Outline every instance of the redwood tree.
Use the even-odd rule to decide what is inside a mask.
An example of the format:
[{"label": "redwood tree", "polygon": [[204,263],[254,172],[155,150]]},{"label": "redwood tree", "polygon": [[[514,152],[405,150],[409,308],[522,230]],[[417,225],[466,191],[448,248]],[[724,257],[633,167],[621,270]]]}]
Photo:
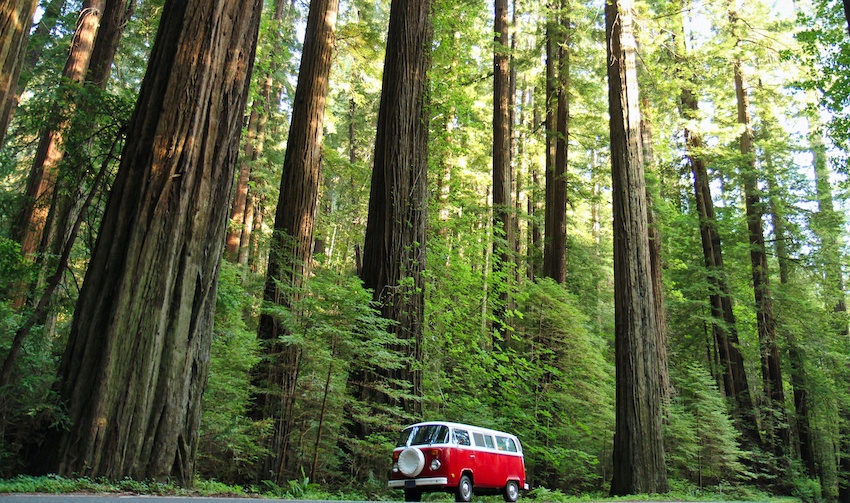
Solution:
[{"label": "redwood tree", "polygon": [[[431,43],[431,0],[392,0],[379,113],[361,279],[367,288],[371,289],[384,317],[397,322],[388,328],[400,338],[411,342],[404,349],[412,363],[405,368],[394,372],[394,377],[411,383],[411,396],[421,397],[423,392],[421,367],[424,305],[424,281],[422,274],[425,264],[426,186],[428,148],[428,121],[425,106]],[[421,413],[421,404],[416,398],[404,400],[401,404],[409,413]],[[374,401],[385,403],[391,399],[380,391],[361,386],[360,393],[374,393]],[[369,379],[367,373],[358,371],[355,379]],[[367,433],[368,428],[361,424],[359,434]]]},{"label": "redwood tree", "polygon": [[52,473],[172,481],[192,485],[202,394],[207,379],[213,317],[227,207],[218,203],[229,196],[238,152],[238,141],[253,62],[262,1],[232,2],[225,0],[168,0],[165,5],[146,74],[129,128],[121,162],[74,314],[67,347],[60,366],[58,392],[67,409],[69,428],[52,430],[30,462]]},{"label": "redwood tree", "polygon": [[[312,258],[314,225],[321,177],[321,144],[326,99],[334,45],[334,34],[339,0],[311,0],[303,50],[280,186],[280,196],[277,207],[274,226],[275,232],[269,259],[264,296],[265,301],[291,308],[307,276]],[[297,345],[281,343],[279,338],[287,333],[286,328],[277,317],[267,313],[260,317],[259,337],[264,344],[264,360],[260,367],[259,377],[265,386],[261,404],[263,417],[273,419],[275,430],[263,475],[279,482],[283,479],[289,450],[289,442],[301,351]]]},{"label": "redwood tree", "polygon": [[[61,145],[63,136],[70,126],[70,117],[56,111],[48,124],[42,132],[38,147],[28,179],[25,197],[13,233],[15,238],[21,245],[21,253],[26,256],[34,255],[40,247],[48,215],[48,209],[53,196],[57,181],[59,168],[64,152]],[[72,83],[81,84],[87,75],[106,0],[85,0],[82,4],[73,39],[63,71],[63,78]],[[57,102],[69,102],[73,100],[71,88],[61,85],[57,94]],[[64,109],[67,104],[59,108]]]},{"label": "redwood tree", "polygon": [[0,5],[0,145],[1,147],[17,100],[17,82],[24,63],[26,49],[34,14],[39,0],[1,0]]},{"label": "redwood tree", "polygon": [[[743,183],[746,218],[750,248],[751,269],[761,358],[763,389],[772,409],[762,426],[766,431],[776,456],[783,456],[789,452],[790,435],[786,420],[784,385],[777,342],[776,327],[769,276],[769,270],[763,224],[764,211],[760,192],[750,106],[742,60],[737,55],[733,62],[733,71],[737,108],[737,120],[743,130],[739,136],[740,162],[740,172]],[[730,8],[729,13],[730,24],[737,38],[736,45],[740,45],[743,38],[737,33],[739,20],[735,11]]]},{"label": "redwood tree", "polygon": [[547,132],[548,141],[552,143],[554,156],[547,171],[546,178],[545,236],[543,274],[562,284],[566,282],[566,243],[567,169],[568,159],[570,67],[569,4],[568,0],[560,0],[551,4],[550,18],[547,29],[547,78],[553,81],[546,84],[551,87],[551,96],[547,98],[547,108],[553,117],[551,126],[553,129]]},{"label": "redwood tree", "polygon": [[614,243],[616,406],[611,494],[615,495],[668,492],[662,433],[662,410],[657,324],[651,273],[646,191],[641,147],[639,102],[635,61],[636,42],[633,33],[631,0],[613,0],[606,4],[606,38],[608,42],[608,68]]},{"label": "redwood tree", "polygon": [[494,73],[493,117],[493,168],[492,172],[493,190],[492,194],[494,241],[493,249],[494,257],[494,272],[500,272],[501,276],[495,283],[499,298],[494,304],[494,331],[506,337],[510,333],[505,327],[506,318],[505,313],[508,308],[509,299],[508,286],[512,257],[511,252],[515,247],[515,231],[512,216],[511,192],[512,188],[512,152],[511,145],[513,101],[511,97],[511,63],[508,33],[508,0],[497,0],[493,3],[495,8],[494,27],[495,36],[493,69]]}]

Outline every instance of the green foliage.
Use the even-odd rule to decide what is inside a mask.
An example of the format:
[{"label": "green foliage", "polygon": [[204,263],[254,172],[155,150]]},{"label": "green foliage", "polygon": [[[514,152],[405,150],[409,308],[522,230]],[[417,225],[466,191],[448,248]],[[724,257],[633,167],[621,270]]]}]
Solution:
[{"label": "green foliage", "polygon": [[611,440],[610,433],[613,429],[614,369],[599,349],[606,346],[605,340],[587,330],[590,321],[579,309],[580,301],[549,279],[525,286],[518,310],[522,315],[517,324],[515,347],[516,355],[505,369],[505,382],[516,398],[499,411],[510,423],[526,447],[528,469],[533,482],[573,493],[598,488],[602,481],[601,475],[608,468],[599,461],[606,459]]},{"label": "green foliage", "polygon": [[748,476],[743,462],[747,455],[738,445],[739,432],[735,429],[726,409],[726,403],[711,376],[698,364],[689,364],[683,367],[677,365],[671,377],[677,393],[668,408],[668,415],[665,427],[665,443],[668,465],[672,473],[702,487],[706,485],[713,486],[722,482],[733,483],[747,480]]},{"label": "green foliage", "polygon": [[250,380],[250,370],[257,363],[259,350],[254,322],[258,308],[256,285],[242,286],[242,268],[223,260],[219,280],[209,378],[204,394],[203,409],[198,451],[197,472],[202,476],[233,482],[243,481],[252,478],[254,464],[265,452],[259,442],[268,432],[270,425],[263,421],[254,421],[248,417],[247,410],[254,390]]},{"label": "green foliage", "polygon": [[[0,476],[7,476],[20,470],[19,450],[31,442],[38,440],[30,431],[34,424],[63,424],[67,419],[52,387],[55,381],[55,374],[58,362],[58,353],[62,347],[62,341],[57,339],[44,327],[36,325],[24,341],[14,367],[10,383],[0,389],[0,447]],[[17,243],[0,237],[0,291],[5,292],[0,307],[0,362],[5,361],[17,331],[31,313],[29,308],[15,308],[11,302],[23,292],[36,273],[36,268],[32,263],[21,259]],[[68,320],[64,320],[56,324],[60,334]]]}]

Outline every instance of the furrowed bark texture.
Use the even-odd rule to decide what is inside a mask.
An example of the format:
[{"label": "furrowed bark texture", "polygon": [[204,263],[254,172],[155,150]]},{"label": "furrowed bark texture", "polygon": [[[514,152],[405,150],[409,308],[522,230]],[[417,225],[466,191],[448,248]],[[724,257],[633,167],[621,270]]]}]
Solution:
[{"label": "furrowed bark texture", "polygon": [[556,38],[548,43],[557,50],[551,56],[557,61],[557,76],[555,80],[556,91],[549,106],[555,109],[554,158],[552,173],[547,176],[546,195],[546,217],[552,221],[545,224],[547,231],[545,238],[547,253],[544,253],[543,274],[561,284],[566,283],[566,271],[567,237],[566,224],[567,202],[567,182],[569,123],[570,60],[569,3],[564,0],[560,0],[552,6],[555,18],[550,23],[558,26],[549,33]]},{"label": "furrowed bark texture", "polygon": [[[669,376],[668,346],[667,337],[666,311],[664,303],[662,251],[662,240],[655,209],[657,204],[651,190],[647,186],[647,220],[652,284],[654,296],[654,304],[657,326],[659,361],[659,381],[662,403],[667,404],[673,395],[673,391]],[[652,123],[649,112],[649,100],[645,97],[641,97],[641,119],[640,124],[643,165],[646,171],[656,170],[654,159],[652,135],[653,131]]]},{"label": "furrowed bark texture", "polygon": [[508,36],[508,0],[496,0],[494,28],[495,35],[494,70],[493,138],[493,193],[494,227],[501,236],[495,240],[494,251],[499,258],[498,267],[507,269],[514,236],[511,220],[511,151],[510,146],[511,130],[510,111],[511,107],[509,41]]},{"label": "furrowed bark texture", "polygon": [[606,37],[608,41],[608,69],[614,236],[616,403],[613,463],[612,494],[659,493],[668,491],[662,434],[661,392],[659,378],[658,330],[654,304],[648,234],[646,190],[641,149],[639,102],[635,61],[635,41],[632,30],[631,0],[613,0],[606,5]]},{"label": "furrowed bark texture", "polygon": [[253,60],[262,1],[232,2],[225,0],[175,0],[167,2],[135,111],[128,129],[126,146],[76,309],[67,348],[60,367],[59,393],[67,407],[71,425],[68,430],[55,431],[40,453],[46,469],[59,474],[162,480],[169,478],[187,486],[192,483],[202,393],[207,379],[213,315],[227,207],[237,156],[238,140]]},{"label": "furrowed bark texture", "polygon": [[[273,240],[264,293],[264,301],[291,308],[299,297],[308,275],[312,259],[314,228],[321,177],[321,150],[326,98],[335,42],[334,35],[339,0],[311,0],[305,38],[294,101],[292,118],[280,184],[280,197],[276,211]],[[274,419],[275,429],[263,474],[280,483],[288,476],[296,476],[294,463],[289,458],[293,413],[301,352],[301,348],[280,343],[279,337],[288,331],[275,316],[264,314],[260,318],[259,337],[264,344],[264,360],[260,366],[260,379],[264,380],[267,389],[262,398],[263,417]],[[278,287],[279,283],[285,286],[283,290]]]},{"label": "furrowed bark texture", "polygon": [[[365,286],[373,290],[384,317],[399,322],[390,328],[401,338],[413,341],[405,350],[412,358],[414,367],[422,358],[424,301],[422,272],[425,266],[426,187],[428,140],[428,121],[425,107],[431,36],[431,0],[392,0],[386,56],[375,148],[375,158],[371,184],[368,218],[361,276]],[[420,370],[410,367],[397,372],[396,377],[412,383],[412,395],[422,396],[422,376]],[[408,412],[421,413],[421,402],[410,400],[402,404]],[[387,402],[386,396],[376,398]]]}]

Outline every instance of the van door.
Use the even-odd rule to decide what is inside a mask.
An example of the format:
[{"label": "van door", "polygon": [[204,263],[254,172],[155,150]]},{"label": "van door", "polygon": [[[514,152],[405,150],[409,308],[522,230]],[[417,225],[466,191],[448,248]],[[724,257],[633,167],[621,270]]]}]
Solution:
[{"label": "van door", "polygon": [[497,488],[504,485],[504,480],[501,480],[501,474],[503,470],[501,466],[501,458],[496,451],[493,436],[487,433],[473,432],[473,442],[476,450],[475,454],[479,469],[475,479],[476,485],[480,487]]},{"label": "van door", "polygon": [[469,431],[463,429],[455,428],[453,432],[452,442],[456,445],[452,458],[452,473],[450,473],[450,484],[457,485],[461,475],[466,470],[473,472],[473,485],[477,485],[478,465],[476,457],[476,453],[472,448],[471,437]]}]

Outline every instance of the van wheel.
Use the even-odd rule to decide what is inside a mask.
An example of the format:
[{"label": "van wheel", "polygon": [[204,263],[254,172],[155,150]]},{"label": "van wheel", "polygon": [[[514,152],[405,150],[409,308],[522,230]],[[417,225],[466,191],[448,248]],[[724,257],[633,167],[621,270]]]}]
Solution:
[{"label": "van wheel", "polygon": [[455,496],[455,502],[470,502],[472,498],[473,489],[473,485],[469,475],[463,474],[459,481]]},{"label": "van wheel", "polygon": [[420,502],[422,498],[422,491],[418,489],[404,489],[405,502]]},{"label": "van wheel", "polygon": [[518,498],[519,494],[519,490],[518,483],[513,480],[509,480],[504,489],[503,497],[506,502],[511,503],[516,502]]}]

